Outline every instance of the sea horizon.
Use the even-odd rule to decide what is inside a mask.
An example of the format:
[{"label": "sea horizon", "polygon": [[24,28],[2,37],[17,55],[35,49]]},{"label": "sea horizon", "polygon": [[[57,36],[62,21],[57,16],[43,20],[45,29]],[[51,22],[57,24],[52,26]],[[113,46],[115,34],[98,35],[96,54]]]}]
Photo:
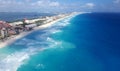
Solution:
[{"label": "sea horizon", "polygon": [[20,21],[24,20],[24,18],[29,19],[34,19],[43,17],[48,16],[53,16],[58,14],[50,13],[45,13],[31,12],[0,12],[0,20],[2,21],[11,22],[9,23],[13,22]]}]

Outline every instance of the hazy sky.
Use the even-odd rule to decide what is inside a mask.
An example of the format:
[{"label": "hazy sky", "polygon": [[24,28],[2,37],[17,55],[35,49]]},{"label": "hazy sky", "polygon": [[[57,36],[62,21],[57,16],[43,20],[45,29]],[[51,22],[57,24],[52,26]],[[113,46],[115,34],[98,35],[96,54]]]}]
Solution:
[{"label": "hazy sky", "polygon": [[120,0],[0,0],[0,12],[65,12],[80,11],[86,11],[101,12],[120,12]]}]

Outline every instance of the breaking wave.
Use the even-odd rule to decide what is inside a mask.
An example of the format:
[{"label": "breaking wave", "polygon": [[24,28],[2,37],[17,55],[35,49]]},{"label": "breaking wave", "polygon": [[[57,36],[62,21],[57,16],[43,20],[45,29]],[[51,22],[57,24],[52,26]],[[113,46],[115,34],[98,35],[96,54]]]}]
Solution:
[{"label": "breaking wave", "polygon": [[[62,47],[60,48],[64,48],[61,46],[63,44],[63,41],[57,41],[53,39],[50,37],[48,37],[52,34],[58,33],[63,31],[59,29],[61,29],[61,28],[66,26],[71,23],[69,23],[70,19],[74,16],[70,17],[61,21],[58,22],[51,27],[47,29],[45,29],[41,31],[33,32],[38,34],[36,34],[36,35],[29,34],[31,35],[28,35],[32,37],[27,38],[29,37],[25,37],[15,43],[14,43],[13,47],[14,45],[17,46],[21,45],[25,48],[19,51],[17,51],[9,55],[0,61],[0,71],[17,71],[18,68],[22,65],[26,63],[26,61],[30,59],[30,55],[31,56],[38,53],[39,52],[41,52],[47,49],[54,48],[56,46],[60,46]],[[74,46],[69,43],[66,43],[71,45],[68,46],[73,46],[74,48]],[[42,66],[44,66],[40,64],[36,67]],[[42,33],[43,34],[40,34],[38,33]],[[15,47],[16,49],[18,48],[16,47]]]}]

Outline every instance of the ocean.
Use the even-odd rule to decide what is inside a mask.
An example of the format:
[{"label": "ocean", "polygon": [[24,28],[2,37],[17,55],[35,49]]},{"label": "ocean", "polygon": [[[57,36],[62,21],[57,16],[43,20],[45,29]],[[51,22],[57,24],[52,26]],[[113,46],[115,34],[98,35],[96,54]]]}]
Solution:
[{"label": "ocean", "polygon": [[120,13],[82,13],[84,14],[75,15],[57,22],[52,26],[45,29],[36,31],[30,34],[25,37],[18,40],[14,43],[4,48],[0,48],[0,71],[120,71]]},{"label": "ocean", "polygon": [[25,19],[23,18],[31,19],[38,18],[46,16],[52,16],[57,14],[45,13],[38,13],[32,12],[34,13],[29,12],[31,13],[23,12],[0,12],[0,20],[10,22],[19,21]]}]

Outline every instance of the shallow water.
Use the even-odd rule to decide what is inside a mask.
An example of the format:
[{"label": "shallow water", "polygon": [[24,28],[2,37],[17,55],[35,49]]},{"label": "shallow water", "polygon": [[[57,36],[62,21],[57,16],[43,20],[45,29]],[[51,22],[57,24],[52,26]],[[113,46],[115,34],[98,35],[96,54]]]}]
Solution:
[{"label": "shallow water", "polygon": [[119,30],[120,24],[119,26],[120,20],[120,14],[112,13],[85,13],[87,14],[83,14],[67,18],[56,23],[52,26],[46,29],[36,31],[29,35],[17,41],[13,44],[5,48],[0,49],[0,71],[120,71],[120,48],[119,50],[120,44],[120,33],[119,35],[120,28]]}]

